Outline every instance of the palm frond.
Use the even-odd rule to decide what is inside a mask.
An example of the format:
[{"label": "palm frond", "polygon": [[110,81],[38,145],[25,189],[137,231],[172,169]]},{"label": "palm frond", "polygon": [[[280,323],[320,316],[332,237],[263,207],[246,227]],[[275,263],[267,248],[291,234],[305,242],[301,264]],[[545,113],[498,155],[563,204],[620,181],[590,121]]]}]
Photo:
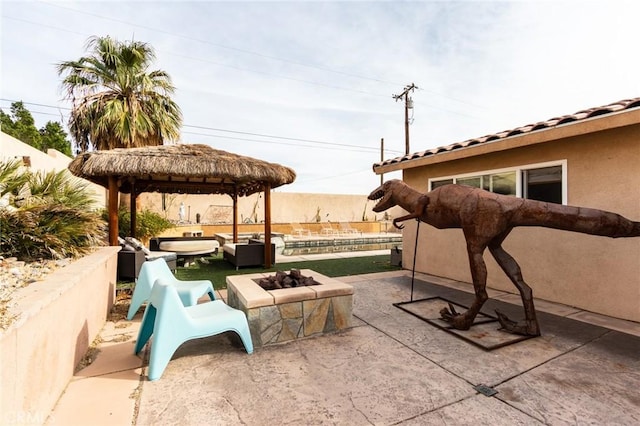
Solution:
[{"label": "palm frond", "polygon": [[99,149],[111,149],[119,147],[138,147],[161,144],[164,137],[171,141],[178,140],[182,117],[180,109],[169,97],[175,90],[167,73],[161,70],[149,71],[148,69],[155,56],[153,48],[146,43],[140,42],[121,43],[109,37],[91,37],[86,46],[90,53],[76,61],[69,61],[58,64],[58,73],[65,76],[62,84],[68,98],[75,101],[69,121],[70,133],[81,150],[86,151],[93,147]]},{"label": "palm frond", "polygon": [[21,163],[19,160],[12,160],[0,163],[0,197],[2,197],[6,194],[18,195],[28,180],[28,176],[24,173],[20,173]]}]

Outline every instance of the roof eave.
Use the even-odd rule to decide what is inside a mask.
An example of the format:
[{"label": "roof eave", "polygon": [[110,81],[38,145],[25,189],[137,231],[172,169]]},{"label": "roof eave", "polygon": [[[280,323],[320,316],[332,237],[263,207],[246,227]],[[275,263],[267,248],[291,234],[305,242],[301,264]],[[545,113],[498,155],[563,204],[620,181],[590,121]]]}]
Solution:
[{"label": "roof eave", "polygon": [[426,156],[417,156],[418,153],[408,155],[417,157],[412,159],[403,159],[394,163],[379,165],[374,165],[373,170],[376,174],[381,174],[462,159],[538,144],[627,126],[634,125],[640,125],[640,108],[633,108],[577,121],[507,137],[467,147],[459,148]]}]

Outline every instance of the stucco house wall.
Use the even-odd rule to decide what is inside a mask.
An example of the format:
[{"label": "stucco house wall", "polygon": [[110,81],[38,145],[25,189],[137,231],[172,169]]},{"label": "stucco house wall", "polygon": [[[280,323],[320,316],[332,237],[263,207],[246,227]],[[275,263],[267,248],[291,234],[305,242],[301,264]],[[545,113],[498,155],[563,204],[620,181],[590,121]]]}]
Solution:
[{"label": "stucco house wall", "polygon": [[[632,220],[640,221],[640,107],[632,110],[590,119],[449,152],[444,155],[420,159],[422,165],[402,165],[404,182],[419,190],[427,192],[429,179],[549,162],[566,161],[566,188],[567,204],[606,210],[621,214]],[[502,245],[520,263],[525,281],[532,287],[535,297],[622,319],[640,321],[640,238],[614,239],[538,227],[524,228],[515,228]],[[471,279],[464,237],[460,229],[440,231],[423,223],[420,228],[415,270],[471,283]],[[518,293],[487,250],[484,257],[488,267],[488,287]],[[403,264],[412,265],[417,223],[408,220],[403,237],[404,255]]]}]

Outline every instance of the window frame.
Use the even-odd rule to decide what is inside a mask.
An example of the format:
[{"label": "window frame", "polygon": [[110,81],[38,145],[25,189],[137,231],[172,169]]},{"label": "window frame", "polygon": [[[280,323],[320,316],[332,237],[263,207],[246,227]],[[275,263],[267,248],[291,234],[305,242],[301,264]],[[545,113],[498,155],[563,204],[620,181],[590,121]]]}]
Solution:
[{"label": "window frame", "polygon": [[567,205],[568,196],[567,191],[568,187],[567,182],[567,159],[553,161],[527,164],[515,166],[496,169],[485,170],[468,173],[442,176],[428,179],[428,187],[430,191],[434,182],[452,179],[454,184],[459,179],[504,173],[509,172],[515,172],[516,176],[516,192],[515,196],[519,198],[523,198],[523,171],[528,170],[550,167],[561,166],[562,172],[561,184],[562,198],[562,204]]}]

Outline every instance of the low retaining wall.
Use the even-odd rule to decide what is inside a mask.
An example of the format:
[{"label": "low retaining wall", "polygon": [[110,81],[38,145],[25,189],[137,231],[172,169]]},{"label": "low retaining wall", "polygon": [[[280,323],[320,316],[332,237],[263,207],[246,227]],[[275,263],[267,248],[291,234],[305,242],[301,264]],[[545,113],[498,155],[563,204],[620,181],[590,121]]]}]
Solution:
[{"label": "low retaining wall", "polygon": [[19,315],[15,322],[5,330],[0,330],[0,424],[40,424],[44,422],[72,377],[76,366],[104,325],[115,298],[117,259],[118,247],[101,247],[93,253],[51,273],[42,281],[36,282],[14,293],[14,303],[10,308],[11,313]]}]

